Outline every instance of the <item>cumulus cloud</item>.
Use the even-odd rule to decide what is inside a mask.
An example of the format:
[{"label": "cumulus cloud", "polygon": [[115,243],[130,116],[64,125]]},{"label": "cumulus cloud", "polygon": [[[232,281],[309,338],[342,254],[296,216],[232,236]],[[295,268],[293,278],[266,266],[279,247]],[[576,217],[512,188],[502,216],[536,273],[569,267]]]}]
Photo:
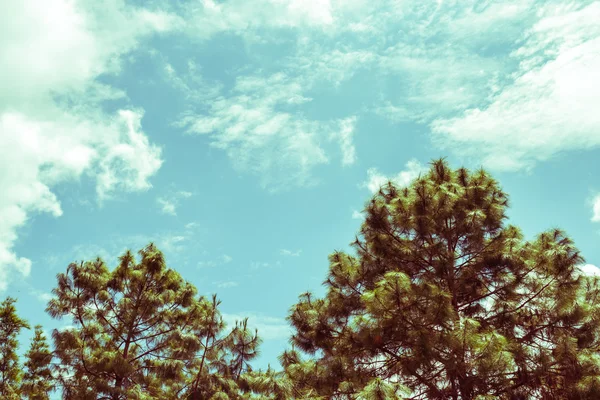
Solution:
[{"label": "cumulus cloud", "polygon": [[13,250],[19,228],[26,224],[31,213],[42,212],[58,216],[62,214],[60,202],[52,190],[53,185],[78,179],[84,175],[95,179],[99,200],[111,197],[117,191],[143,190],[150,187],[149,179],[161,165],[161,149],[150,142],[141,127],[142,109],[122,109],[114,115],[104,113],[99,105],[103,100],[124,97],[122,91],[98,82],[96,78],[103,74],[119,73],[121,56],[132,50],[140,39],[155,32],[171,29],[177,18],[165,13],[131,7],[118,0],[108,1],[100,7],[63,0],[48,2],[37,0],[10,0],[4,6],[10,13],[0,14],[0,63],[3,67],[0,86],[0,148],[5,150],[0,161],[0,181],[3,191],[0,202],[0,291],[5,289],[13,271],[26,276],[31,268],[31,261],[16,254]]},{"label": "cumulus cloud", "polygon": [[480,159],[487,167],[504,170],[530,169],[538,162],[547,160],[562,152],[596,148],[600,147],[600,115],[597,111],[599,105],[600,77],[597,73],[600,68],[600,26],[596,23],[600,17],[600,3],[594,2],[587,5],[571,3],[545,6],[539,12],[539,20],[528,30],[521,46],[512,53],[512,57],[520,62],[512,83],[500,87],[487,106],[470,109],[460,116],[436,120],[432,125],[435,142],[460,154]]},{"label": "cumulus cloud", "polygon": [[584,264],[586,265],[582,265],[578,266],[579,269],[584,275],[589,276],[600,276],[600,268],[594,265],[590,264]]},{"label": "cumulus cloud", "polygon": [[[390,181],[399,186],[407,186],[421,174],[427,171],[427,167],[423,165],[415,159],[413,159],[406,162],[405,169],[392,176],[387,176],[381,173],[375,168],[371,168],[367,171],[368,179],[358,186],[368,189],[372,193],[378,192],[381,187]],[[356,217],[354,213],[352,217]]]}]

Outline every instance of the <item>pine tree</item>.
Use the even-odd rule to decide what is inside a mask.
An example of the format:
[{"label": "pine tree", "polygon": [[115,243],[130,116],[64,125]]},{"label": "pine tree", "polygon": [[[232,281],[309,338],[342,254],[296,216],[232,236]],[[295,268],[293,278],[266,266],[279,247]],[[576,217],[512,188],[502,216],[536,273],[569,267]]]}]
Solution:
[{"label": "pine tree", "polygon": [[225,325],[218,310],[220,302],[213,295],[210,311],[206,312],[207,320],[203,325],[207,328],[204,334],[201,344],[201,349],[196,357],[190,361],[186,367],[187,375],[186,382],[190,382],[182,392],[188,400],[217,399],[242,399],[245,393],[260,392],[260,388],[256,388],[248,383],[246,375],[252,371],[249,362],[258,355],[258,348],[261,342],[257,332],[251,332],[247,325],[247,319],[237,323],[228,334],[224,333]]},{"label": "pine tree", "polygon": [[292,309],[289,318],[295,331],[292,340],[293,346],[311,356],[304,360],[295,348],[286,352],[280,357],[287,375],[294,383],[294,397],[299,398],[389,398],[473,400],[500,399],[600,399],[600,326],[599,287],[596,279],[583,277],[577,267],[583,260],[573,243],[562,231],[555,229],[542,233],[534,241],[525,241],[519,229],[505,223],[508,200],[496,181],[485,171],[452,170],[443,159],[432,163],[430,171],[417,179],[408,187],[399,187],[390,182],[379,191],[366,206],[366,218],[354,243],[355,255],[339,252],[331,254],[325,297],[319,299],[307,292]]},{"label": "pine tree", "polygon": [[24,365],[25,370],[21,387],[21,392],[24,399],[35,400],[48,400],[50,393],[53,389],[53,375],[51,370],[52,354],[49,348],[41,325],[36,325],[34,335],[29,349],[25,356],[26,358]]},{"label": "pine tree", "polygon": [[19,389],[22,375],[19,365],[19,359],[17,353],[18,346],[19,344],[17,338],[20,332],[23,328],[30,329],[26,321],[18,317],[14,304],[17,300],[8,296],[0,305],[0,398],[8,400],[18,400],[21,398]]},{"label": "pine tree", "polygon": [[[234,328],[231,335],[224,334],[224,324],[217,308],[219,304],[215,296],[210,300],[198,295],[195,287],[166,265],[163,254],[151,243],[139,252],[141,260],[137,262],[129,250],[120,259],[119,265],[111,272],[102,260],[69,264],[66,273],[58,274],[58,287],[53,290],[54,297],[48,304],[47,311],[55,318],[70,316],[73,327],[53,332],[55,355],[59,361],[58,379],[65,399],[179,399],[188,397],[202,399],[223,395],[233,398],[241,395],[235,379],[247,368],[247,363],[259,342],[255,336],[245,351],[232,350],[248,337]],[[234,360],[235,371],[225,375],[228,359]]]}]

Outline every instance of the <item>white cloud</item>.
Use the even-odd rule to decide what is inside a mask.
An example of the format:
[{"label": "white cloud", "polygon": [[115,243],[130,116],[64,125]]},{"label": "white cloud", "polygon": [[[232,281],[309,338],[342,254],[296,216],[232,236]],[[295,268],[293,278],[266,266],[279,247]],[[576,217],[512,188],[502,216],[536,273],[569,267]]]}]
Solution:
[{"label": "white cloud", "polygon": [[253,269],[266,268],[271,266],[271,264],[267,262],[253,261],[250,264],[251,269]]},{"label": "white cloud", "polygon": [[342,152],[342,165],[351,165],[355,163],[356,159],[356,150],[353,141],[353,137],[356,124],[356,117],[350,117],[345,119],[340,122],[340,132],[333,134],[339,141]]},{"label": "white cloud", "polygon": [[301,255],[302,250],[293,251],[286,249],[281,249],[280,252],[280,254],[286,256],[297,257]]},{"label": "white cloud", "polygon": [[102,258],[106,262],[110,262],[116,259],[118,255],[116,251],[111,247],[113,251],[109,251],[105,248],[101,246],[93,244],[80,244],[76,245],[71,249],[69,259],[66,265],[62,265],[58,268],[62,269],[66,267],[70,262],[87,261],[92,260],[98,257]]},{"label": "white cloud", "polygon": [[212,282],[219,288],[223,288],[223,289],[236,287],[240,284],[238,282],[232,281],[223,281],[221,282]]},{"label": "white cloud", "polygon": [[32,262],[13,251],[19,228],[26,224],[31,213],[46,212],[59,217],[62,213],[59,200],[51,190],[54,185],[80,178],[83,174],[95,178],[100,199],[110,197],[118,190],[143,190],[150,187],[149,179],[161,165],[161,149],[151,144],[141,129],[142,110],[121,110],[114,116],[103,112],[99,105],[102,100],[124,97],[124,92],[96,81],[101,74],[117,73],[120,69],[120,56],[134,49],[140,39],[154,32],[169,30],[178,19],[167,14],[127,6],[120,0],[107,1],[100,6],[63,0],[49,2],[40,0],[9,0],[2,5],[8,12],[0,13],[0,62],[3,71],[0,80],[0,147],[4,150],[0,165],[0,186],[4,189],[0,201],[0,291],[5,289],[13,272],[28,276]]},{"label": "white cloud", "polygon": [[397,82],[398,95],[389,95],[375,111],[380,115],[386,117],[393,121],[408,120],[416,120],[420,122],[427,122],[438,115],[448,115],[480,103],[488,94],[488,84],[502,67],[498,60],[482,56],[458,45],[442,46],[438,43],[431,45],[417,44],[403,41],[385,49],[379,59],[380,74]]},{"label": "white cloud", "polygon": [[111,196],[116,190],[129,191],[136,191],[150,189],[149,178],[155,174],[162,164],[160,148],[150,144],[148,139],[144,133],[140,132],[142,113],[128,110],[121,110],[118,114],[126,128],[126,134],[120,136],[118,141],[109,147],[106,154],[99,163],[99,167],[97,191],[101,200]]},{"label": "white cloud", "polygon": [[464,115],[455,118],[439,119],[432,124],[434,139],[437,143],[460,154],[481,159],[487,167],[504,170],[529,169],[539,162],[566,151],[600,148],[600,115],[597,111],[600,106],[600,76],[597,72],[600,68],[600,26],[597,22],[600,18],[600,3],[594,2],[588,5],[560,4],[543,7],[539,12],[540,18],[528,32],[522,45],[512,54],[521,64],[513,79],[513,83],[500,88],[487,107],[469,109]]},{"label": "white cloud", "polygon": [[592,206],[592,217],[591,221],[596,222],[600,222],[600,194],[599,194],[594,198]]},{"label": "white cloud", "polygon": [[188,133],[211,135],[211,146],[225,150],[237,169],[260,176],[262,185],[274,191],[289,186],[308,186],[317,182],[311,173],[313,167],[330,162],[321,141],[333,138],[341,140],[344,155],[342,163],[352,163],[355,157],[351,137],[354,128],[355,118],[351,117],[344,119],[323,122],[309,119],[295,111],[299,101],[311,101],[304,97],[301,82],[293,80],[283,73],[277,73],[266,78],[258,76],[239,76],[229,97],[221,96],[208,102],[209,111],[208,115],[188,113],[175,126],[184,127]]},{"label": "white cloud", "polygon": [[186,248],[184,242],[188,239],[186,236],[175,234],[170,234],[159,237],[156,241],[157,247],[168,255],[169,254],[177,253],[182,251]]},{"label": "white cloud", "polygon": [[352,215],[352,219],[362,219],[364,218],[364,214],[362,212],[355,210],[353,210]]},{"label": "white cloud", "polygon": [[[205,81],[202,76],[201,69],[196,62],[190,59],[188,61],[184,72],[179,72],[169,63],[163,60],[164,64],[164,71],[166,78],[170,85],[181,92],[187,101],[203,101],[216,97],[222,89],[223,85],[219,83],[210,83]],[[162,58],[161,54],[157,55]]]},{"label": "white cloud", "polygon": [[134,254],[140,249],[152,242],[161,251],[169,258],[181,253],[186,249],[190,242],[191,232],[163,231],[151,235],[145,234],[123,235],[114,235],[101,246],[94,244],[80,244],[73,247],[68,256],[68,262],[77,261],[88,261],[100,256],[110,267],[127,249],[132,250]]},{"label": "white cloud", "polygon": [[161,209],[162,213],[174,216],[176,215],[176,207],[175,203],[171,200],[170,200],[163,198],[159,198],[158,197],[157,202],[161,207]]},{"label": "white cloud", "polygon": [[206,39],[220,32],[233,32],[250,36],[252,32],[262,28],[277,28],[316,27],[330,25],[333,21],[330,0],[316,0],[308,2],[303,0],[258,0],[252,3],[241,0],[233,0],[222,2],[217,2],[213,0],[203,0],[199,2],[189,2],[187,7],[184,11],[187,18],[187,30],[197,38]]},{"label": "white cloud", "polygon": [[196,228],[200,226],[199,225],[197,222],[192,222],[185,224],[185,230],[191,230]]},{"label": "white cloud", "polygon": [[600,268],[594,265],[590,264],[584,264],[586,265],[582,265],[578,266],[579,269],[584,275],[589,276],[600,276]]},{"label": "white cloud", "polygon": [[48,292],[36,292],[35,294],[36,296],[41,302],[46,303],[51,300],[54,296],[50,293]]},{"label": "white cloud", "polygon": [[303,80],[303,88],[308,89],[316,85],[325,85],[338,88],[353,77],[361,70],[367,70],[377,66],[381,56],[371,50],[345,48],[339,49],[327,43],[322,43],[309,36],[302,36],[298,41],[295,54],[284,61],[284,68],[296,74]]},{"label": "white cloud", "polygon": [[382,174],[375,168],[371,168],[367,171],[368,177],[367,181],[363,182],[359,187],[367,188],[372,194],[378,192],[381,187],[391,181],[397,185],[402,187],[407,186],[421,174],[425,173],[429,169],[420,163],[415,159],[411,159],[406,164],[406,169],[393,176],[387,176]]},{"label": "white cloud", "polygon": [[[179,191],[174,193],[173,193],[157,198],[157,202],[161,208],[161,212],[168,215],[176,216],[176,209],[179,204],[181,199],[185,199],[191,197],[193,193],[186,191]],[[194,225],[189,224],[191,229]],[[185,227],[189,229],[187,225]]]},{"label": "white cloud", "polygon": [[223,313],[222,315],[224,320],[229,328],[234,327],[236,321],[241,321],[248,316],[248,327],[253,330],[258,328],[258,336],[264,340],[280,340],[289,338],[291,334],[291,328],[284,318],[271,317],[252,313],[243,313],[235,314]]},{"label": "white cloud", "polygon": [[232,257],[226,254],[224,254],[214,259],[210,260],[206,260],[198,262],[198,266],[199,268],[210,267],[215,267],[215,266],[227,264],[233,261]]}]

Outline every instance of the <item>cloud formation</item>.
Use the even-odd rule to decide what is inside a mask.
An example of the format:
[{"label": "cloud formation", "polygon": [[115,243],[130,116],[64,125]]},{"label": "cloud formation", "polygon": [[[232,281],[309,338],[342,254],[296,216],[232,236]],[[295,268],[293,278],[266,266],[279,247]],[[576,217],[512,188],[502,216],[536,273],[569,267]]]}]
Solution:
[{"label": "cloud formation", "polygon": [[[370,168],[367,172],[368,178],[366,181],[359,185],[359,187],[366,188],[372,193],[378,192],[382,186],[386,184],[390,181],[395,184],[402,187],[407,186],[421,174],[426,172],[429,169],[415,159],[412,159],[407,162],[404,169],[395,175],[389,176],[384,175],[375,168]],[[353,214],[353,218],[360,218],[361,213],[355,212]]]},{"label": "cloud formation", "polygon": [[600,194],[597,194],[593,200],[592,207],[592,216],[591,221],[594,222],[600,222]]},{"label": "cloud formation", "polygon": [[157,198],[157,202],[161,208],[161,213],[169,215],[176,216],[176,210],[181,200],[191,197],[193,193],[186,191],[179,191],[163,196]]},{"label": "cloud formation", "polygon": [[600,276],[600,268],[594,265],[590,264],[584,264],[586,265],[582,265],[578,266],[579,269],[584,275],[589,276]]},{"label": "cloud formation", "polygon": [[96,78],[104,74],[114,74],[120,70],[120,57],[135,48],[139,40],[154,33],[169,30],[177,18],[168,14],[131,7],[118,0],[107,1],[100,7],[63,0],[48,2],[37,0],[10,0],[3,6],[12,12],[0,14],[0,63],[4,67],[0,79],[0,148],[5,149],[0,164],[0,181],[3,191],[0,202],[0,291],[5,289],[13,272],[27,276],[31,268],[31,261],[13,252],[18,229],[26,224],[31,213],[43,212],[58,216],[62,214],[61,203],[51,189],[57,184],[77,180],[83,176],[95,179],[99,201],[112,197],[117,191],[145,190],[151,187],[149,179],[161,166],[161,149],[150,142],[141,127],[142,109],[122,109],[113,114],[106,114],[99,105],[103,100],[124,98],[123,92],[99,82]]},{"label": "cloud formation", "polygon": [[486,106],[468,109],[463,115],[434,121],[432,127],[435,142],[459,154],[479,159],[488,167],[500,170],[530,169],[538,162],[547,160],[556,155],[567,151],[600,148],[600,114],[596,111],[600,105],[600,77],[597,73],[600,68],[600,27],[597,22],[600,18],[600,3],[593,2],[587,5],[570,3],[544,6],[539,12],[540,19],[526,32],[524,42],[510,55],[520,63],[512,82],[499,88]]},{"label": "cloud formation", "polygon": [[187,113],[175,125],[185,128],[187,133],[209,135],[211,139],[211,146],[224,150],[238,170],[251,173],[259,176],[263,187],[275,191],[291,186],[309,186],[317,182],[311,173],[313,168],[330,161],[323,143],[334,139],[339,142],[343,154],[342,161],[344,165],[352,164],[356,158],[352,138],[356,117],[326,121],[309,119],[296,111],[298,105],[311,101],[304,93],[301,82],[292,79],[284,73],[276,73],[269,76],[241,76],[236,79],[235,86],[227,96],[222,95],[208,102],[208,112],[203,114]]},{"label": "cloud formation", "polygon": [[293,251],[286,249],[281,249],[280,252],[280,254],[284,256],[299,257],[302,251],[302,250]]}]

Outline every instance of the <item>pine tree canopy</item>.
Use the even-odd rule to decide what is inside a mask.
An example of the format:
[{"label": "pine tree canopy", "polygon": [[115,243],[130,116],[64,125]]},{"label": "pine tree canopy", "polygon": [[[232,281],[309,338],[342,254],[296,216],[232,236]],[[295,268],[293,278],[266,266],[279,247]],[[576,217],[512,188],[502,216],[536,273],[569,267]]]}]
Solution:
[{"label": "pine tree canopy", "polygon": [[16,299],[9,297],[0,304],[0,398],[8,400],[17,400],[21,398],[20,394],[20,384],[22,376],[17,351],[19,343],[17,337],[23,328],[29,329],[28,323],[17,315],[15,305]]},{"label": "pine tree canopy", "polygon": [[219,301],[213,296],[212,300],[198,295],[195,287],[166,265],[163,254],[151,243],[139,252],[140,262],[128,251],[121,256],[118,266],[111,272],[101,259],[69,265],[66,272],[58,275],[58,286],[53,291],[54,297],[48,304],[47,311],[55,318],[70,317],[73,327],[53,332],[55,355],[59,360],[57,372],[64,399],[194,399],[225,398],[241,398],[242,393],[236,383],[249,371],[248,362],[256,356],[260,341],[256,333],[250,332],[245,321],[235,326],[229,334],[223,334],[224,324],[218,309]]},{"label": "pine tree canopy", "polygon": [[507,196],[496,181],[484,170],[451,169],[445,160],[432,161],[430,170],[404,188],[389,182],[366,205],[366,218],[354,243],[355,255],[337,251],[331,255],[325,297],[317,298],[310,293],[303,294],[291,311],[289,319],[294,329],[292,340],[294,348],[284,353],[280,358],[296,398],[385,399],[471,400],[506,399],[600,399],[600,324],[599,289],[596,280],[582,275],[577,267],[583,260],[571,240],[560,230],[552,229],[527,242],[517,227],[506,224]]}]

